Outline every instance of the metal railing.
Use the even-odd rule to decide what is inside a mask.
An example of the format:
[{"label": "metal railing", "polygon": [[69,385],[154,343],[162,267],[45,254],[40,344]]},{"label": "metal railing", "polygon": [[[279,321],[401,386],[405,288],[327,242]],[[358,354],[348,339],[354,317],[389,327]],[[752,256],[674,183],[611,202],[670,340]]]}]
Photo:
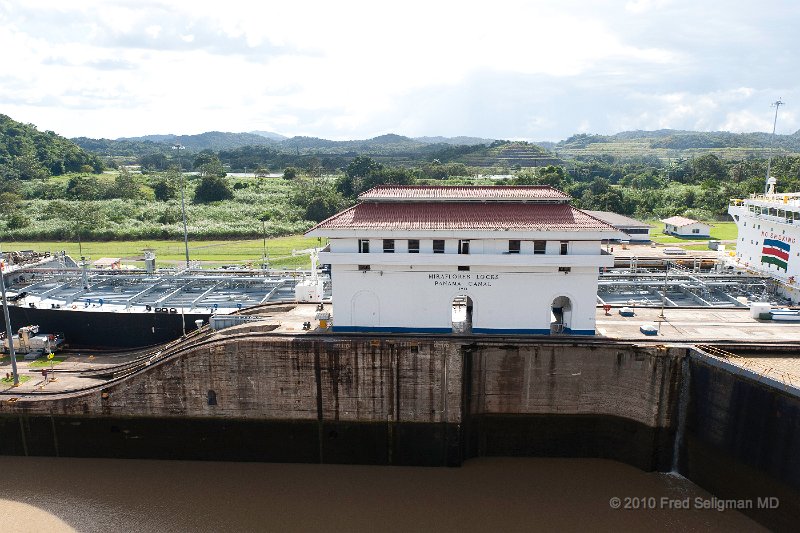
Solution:
[{"label": "metal railing", "polygon": [[727,361],[736,366],[750,371],[762,377],[767,377],[777,382],[783,383],[784,389],[790,388],[800,389],[800,375],[794,373],[768,366],[757,361],[756,358],[746,358],[711,345],[699,344],[694,347],[699,350],[707,354]]}]

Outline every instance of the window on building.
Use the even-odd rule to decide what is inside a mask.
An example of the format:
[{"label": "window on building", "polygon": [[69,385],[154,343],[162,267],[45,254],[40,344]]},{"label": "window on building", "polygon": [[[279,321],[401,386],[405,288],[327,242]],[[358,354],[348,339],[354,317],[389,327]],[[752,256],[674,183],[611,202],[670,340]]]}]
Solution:
[{"label": "window on building", "polygon": [[460,271],[470,271],[470,266],[458,266],[457,270]]},{"label": "window on building", "polygon": [[692,229],[692,233],[695,234],[699,234],[700,232],[701,231],[697,228],[693,228],[695,229]]},{"label": "window on building", "polygon": [[567,241],[561,241],[560,244],[560,255],[567,255],[568,253],[568,248],[569,242]]},{"label": "window on building", "polygon": [[408,253],[419,253],[420,245],[420,241],[415,239],[411,240],[408,240]]},{"label": "window on building", "polygon": [[570,273],[571,271],[571,267],[559,267],[558,270],[560,272],[566,273]]},{"label": "window on building", "polygon": [[393,239],[384,239],[383,242],[383,253],[394,253],[395,249],[395,240]]},{"label": "window on building", "polygon": [[542,240],[535,240],[534,243],[534,254],[545,254],[546,252],[546,241]]},{"label": "window on building", "polygon": [[358,270],[366,272],[366,271],[370,271],[371,269],[370,265],[358,265]]},{"label": "window on building", "polygon": [[359,253],[369,253],[369,240],[365,239],[359,239],[358,243],[359,245]]},{"label": "window on building", "polygon": [[208,390],[207,393],[207,403],[209,406],[213,406],[217,405],[217,396],[215,391],[213,390]]},{"label": "window on building", "polygon": [[508,253],[513,254],[518,254],[520,253],[521,245],[521,241],[519,240],[509,240],[509,244]]},{"label": "window on building", "polygon": [[470,252],[470,241],[468,240],[459,240],[459,246],[458,248],[459,254],[469,254]]},{"label": "window on building", "polygon": [[433,240],[433,253],[436,254],[444,254],[445,252],[445,241],[443,240]]}]

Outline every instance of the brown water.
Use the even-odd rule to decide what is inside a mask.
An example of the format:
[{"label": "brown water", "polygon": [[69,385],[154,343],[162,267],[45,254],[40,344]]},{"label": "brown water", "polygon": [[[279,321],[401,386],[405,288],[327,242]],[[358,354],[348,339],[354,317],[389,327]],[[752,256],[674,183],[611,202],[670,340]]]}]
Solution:
[{"label": "brown water", "polygon": [[734,531],[761,530],[760,526],[734,510],[635,510],[611,509],[610,498],[645,497],[680,499],[711,496],[680,476],[645,472],[620,463],[593,459],[539,459],[495,458],[470,460],[462,468],[433,468],[129,460],[0,457],[2,488],[0,503],[0,530],[7,531],[159,531],[507,531],[560,530],[653,531],[657,530]]}]

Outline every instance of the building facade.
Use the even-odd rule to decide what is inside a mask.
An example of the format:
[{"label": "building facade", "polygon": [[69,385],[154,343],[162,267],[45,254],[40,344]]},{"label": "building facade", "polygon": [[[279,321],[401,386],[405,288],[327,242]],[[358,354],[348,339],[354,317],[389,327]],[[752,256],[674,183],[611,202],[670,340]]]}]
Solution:
[{"label": "building facade", "polygon": [[601,241],[620,237],[617,229],[569,205],[570,196],[549,187],[468,187],[380,186],[361,194],[358,204],[316,225],[306,235],[329,238],[329,246],[320,255],[320,263],[331,265],[334,332],[466,332],[492,334],[540,334],[565,333],[594,335],[598,268],[613,266],[613,257],[601,250]]},{"label": "building facade", "polygon": [[660,220],[665,224],[664,233],[684,237],[693,237],[697,238],[706,237],[710,237],[710,225],[699,221],[679,216],[674,216],[667,219]]}]

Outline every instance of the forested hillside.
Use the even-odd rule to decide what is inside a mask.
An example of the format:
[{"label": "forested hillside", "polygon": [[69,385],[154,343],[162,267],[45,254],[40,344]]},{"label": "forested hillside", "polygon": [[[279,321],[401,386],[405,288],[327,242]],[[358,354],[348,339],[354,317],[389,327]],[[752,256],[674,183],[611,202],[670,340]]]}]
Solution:
[{"label": "forested hillside", "polygon": [[0,177],[5,181],[39,179],[71,172],[100,172],[104,168],[101,160],[95,155],[89,153],[71,141],[50,131],[41,132],[35,126],[18,122],[5,115],[0,114]]}]

